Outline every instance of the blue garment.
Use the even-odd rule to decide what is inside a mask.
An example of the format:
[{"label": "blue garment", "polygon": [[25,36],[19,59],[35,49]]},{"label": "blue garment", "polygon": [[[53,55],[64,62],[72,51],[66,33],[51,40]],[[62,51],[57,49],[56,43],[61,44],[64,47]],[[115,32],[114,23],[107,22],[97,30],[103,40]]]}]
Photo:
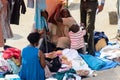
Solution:
[{"label": "blue garment", "polygon": [[22,64],[21,69],[19,73],[19,75],[21,79],[22,80],[45,80],[45,74],[44,70],[41,66],[39,59],[38,54],[39,49],[31,46],[29,46],[25,47],[22,51]]},{"label": "blue garment", "polygon": [[[107,64],[100,69],[101,70],[103,70],[113,68],[117,66],[118,64],[119,66],[119,63],[114,61],[103,58],[100,58],[101,53],[100,52],[100,51],[96,52],[95,51],[95,55],[97,56],[94,56],[100,59],[106,63]],[[110,44],[109,42],[108,44]],[[112,43],[111,42],[111,44],[112,44]]]},{"label": "blue garment", "polygon": [[46,25],[46,20],[41,16],[41,12],[45,10],[46,8],[46,0],[36,0],[36,4],[35,17],[35,28],[38,30],[42,30],[44,26],[45,28]]},{"label": "blue garment", "polygon": [[[44,28],[48,28],[46,20],[43,16],[39,15],[39,18],[37,14],[36,13],[35,20],[35,29],[39,30],[43,30]],[[41,17],[40,18],[40,16],[41,16]]]},{"label": "blue garment", "polygon": [[45,10],[46,10],[46,0],[27,0],[27,6],[30,8],[34,8],[34,2],[36,1],[35,14],[35,20],[34,18],[35,24],[35,29],[40,30],[44,29],[43,28],[43,27],[47,27],[46,24],[47,26],[46,21],[41,15],[41,12]]},{"label": "blue garment", "polygon": [[106,65],[106,63],[100,59],[91,55],[87,54],[80,54],[80,55],[85,61],[92,70],[99,70]]},{"label": "blue garment", "polygon": [[107,70],[105,69],[115,68],[118,64],[118,63],[111,60],[109,60],[104,58],[100,59],[102,60],[107,63],[106,64],[106,65],[101,68],[100,70]]},{"label": "blue garment", "polygon": [[105,34],[104,32],[100,32],[94,31],[94,42],[95,46],[96,44],[100,39],[104,38],[107,44],[108,44],[109,39],[108,38]]}]

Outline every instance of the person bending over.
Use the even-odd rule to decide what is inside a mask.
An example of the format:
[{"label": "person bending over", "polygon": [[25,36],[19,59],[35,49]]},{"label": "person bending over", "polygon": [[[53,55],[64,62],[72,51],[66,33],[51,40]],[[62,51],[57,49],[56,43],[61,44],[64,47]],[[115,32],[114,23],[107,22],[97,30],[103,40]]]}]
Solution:
[{"label": "person bending over", "polygon": [[23,48],[21,55],[21,64],[22,62],[21,67],[21,69],[19,73],[19,75],[21,79],[22,80],[45,80],[45,76],[44,67],[46,66],[45,59],[43,52],[37,48],[40,37],[41,37],[39,33],[37,32],[32,32],[34,33],[30,33],[27,38],[27,40],[28,40],[30,44],[27,46]]}]

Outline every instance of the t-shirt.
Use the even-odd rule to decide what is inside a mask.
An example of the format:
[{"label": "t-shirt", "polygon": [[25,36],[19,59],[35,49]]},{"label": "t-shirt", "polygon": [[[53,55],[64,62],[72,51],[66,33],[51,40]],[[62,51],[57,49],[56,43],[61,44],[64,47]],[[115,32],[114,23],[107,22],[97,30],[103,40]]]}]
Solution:
[{"label": "t-shirt", "polygon": [[70,30],[69,35],[71,42],[71,48],[74,49],[79,49],[83,47],[84,47],[84,37],[83,37],[86,33],[86,31],[85,30],[81,30],[75,33],[71,31]]}]

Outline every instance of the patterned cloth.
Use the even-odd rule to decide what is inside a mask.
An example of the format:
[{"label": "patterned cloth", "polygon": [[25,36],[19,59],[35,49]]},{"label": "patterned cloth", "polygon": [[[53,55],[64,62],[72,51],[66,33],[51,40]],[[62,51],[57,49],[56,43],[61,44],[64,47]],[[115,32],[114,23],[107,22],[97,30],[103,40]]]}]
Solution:
[{"label": "patterned cloth", "polygon": [[80,31],[77,31],[79,32],[73,33],[71,30],[69,33],[70,38],[71,42],[71,48],[74,49],[79,49],[83,47],[84,47],[84,37],[83,36],[85,35],[86,31],[84,30]]}]

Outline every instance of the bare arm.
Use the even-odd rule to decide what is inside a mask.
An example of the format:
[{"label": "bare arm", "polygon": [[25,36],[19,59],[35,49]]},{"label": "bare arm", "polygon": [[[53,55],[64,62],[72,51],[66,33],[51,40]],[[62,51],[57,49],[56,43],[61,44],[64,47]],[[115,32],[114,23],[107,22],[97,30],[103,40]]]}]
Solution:
[{"label": "bare arm", "polygon": [[39,51],[39,55],[38,55],[40,59],[40,63],[43,69],[44,67],[45,69],[46,64],[45,60],[45,56],[42,51]]},{"label": "bare arm", "polygon": [[100,5],[98,7],[98,12],[101,12],[103,9],[105,2],[105,0],[101,0]]}]

